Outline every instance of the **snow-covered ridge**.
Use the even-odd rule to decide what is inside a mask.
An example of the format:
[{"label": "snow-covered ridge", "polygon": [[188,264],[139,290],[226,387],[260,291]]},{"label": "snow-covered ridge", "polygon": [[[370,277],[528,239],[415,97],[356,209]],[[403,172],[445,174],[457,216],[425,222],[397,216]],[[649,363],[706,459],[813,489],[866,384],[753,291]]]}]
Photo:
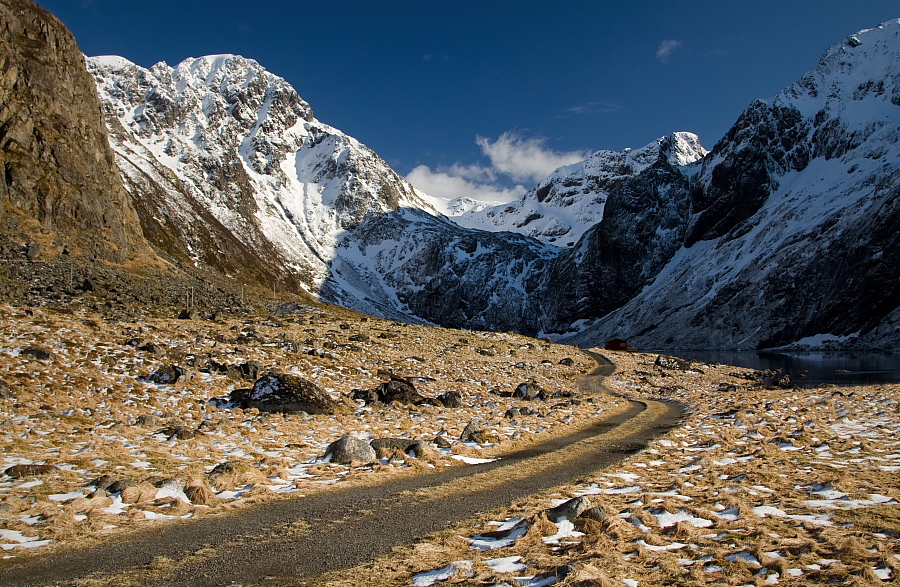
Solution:
[{"label": "snow-covered ridge", "polygon": [[616,334],[639,346],[663,348],[752,348],[785,346],[797,341],[837,340],[858,348],[896,347],[900,342],[898,263],[900,244],[895,226],[900,209],[900,19],[851,35],[827,50],[816,68],[770,99],[753,102],[702,163],[691,184],[691,216],[684,245],[634,299],[571,338],[583,345]]},{"label": "snow-covered ridge", "polygon": [[484,230],[517,232],[556,246],[572,246],[592,227],[602,220],[604,207],[610,191],[623,180],[636,176],[662,158],[675,166],[686,166],[699,160],[707,154],[696,135],[688,132],[677,132],[661,138],[639,149],[627,149],[620,152],[605,150],[598,151],[583,161],[558,168],[531,190],[513,202],[487,207],[469,205],[460,207],[460,212],[451,219],[465,227]]},{"label": "snow-covered ridge", "polygon": [[404,206],[431,209],[379,156],[353,138],[315,119],[311,108],[285,80],[265,70],[258,62],[235,55],[217,55],[188,59],[173,67],[160,62],[147,70],[120,57],[86,58],[89,71],[94,75],[106,113],[120,169],[136,198],[144,198],[149,184],[157,195],[155,220],[180,232],[197,263],[209,265],[220,251],[210,249],[200,228],[193,225],[199,210],[212,216],[226,232],[222,239],[237,237],[243,249],[251,249],[262,259],[277,257],[286,269],[298,274],[304,286],[314,289],[328,276],[327,264],[333,257],[338,235],[360,223],[368,214],[381,214]]}]

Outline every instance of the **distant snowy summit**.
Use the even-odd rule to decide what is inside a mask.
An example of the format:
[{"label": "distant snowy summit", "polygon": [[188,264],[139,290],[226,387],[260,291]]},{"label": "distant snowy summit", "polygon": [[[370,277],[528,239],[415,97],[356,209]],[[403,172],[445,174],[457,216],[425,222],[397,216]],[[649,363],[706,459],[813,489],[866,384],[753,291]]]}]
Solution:
[{"label": "distant snowy summit", "polygon": [[450,214],[454,222],[467,228],[495,231],[510,231],[535,238],[545,243],[563,247],[572,246],[592,227],[602,220],[605,205],[611,189],[628,179],[636,176],[661,159],[675,166],[684,166],[696,162],[707,154],[697,135],[687,132],[677,132],[661,138],[639,149],[626,149],[620,152],[605,150],[598,151],[583,161],[559,168],[515,201],[491,206],[467,198],[451,202],[454,211]]}]

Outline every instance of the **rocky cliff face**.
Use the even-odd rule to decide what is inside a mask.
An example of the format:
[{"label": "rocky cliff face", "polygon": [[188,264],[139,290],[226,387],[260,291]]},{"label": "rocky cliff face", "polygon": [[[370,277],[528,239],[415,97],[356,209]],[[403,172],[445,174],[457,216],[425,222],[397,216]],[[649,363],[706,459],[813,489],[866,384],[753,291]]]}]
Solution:
[{"label": "rocky cliff face", "polygon": [[63,254],[73,257],[123,262],[132,253],[145,250],[146,244],[141,237],[135,213],[120,180],[100,113],[100,105],[92,78],[85,69],[84,59],[71,33],[52,15],[27,0],[3,0],[0,4],[0,206],[0,230],[9,249],[3,257],[26,245],[31,259],[54,257]]}]

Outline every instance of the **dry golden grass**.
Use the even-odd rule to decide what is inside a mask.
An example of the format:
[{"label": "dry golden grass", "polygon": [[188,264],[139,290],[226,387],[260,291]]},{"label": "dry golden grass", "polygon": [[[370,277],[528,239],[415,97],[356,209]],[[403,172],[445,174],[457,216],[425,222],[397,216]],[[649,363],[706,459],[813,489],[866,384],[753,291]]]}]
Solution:
[{"label": "dry golden grass", "polygon": [[[51,550],[71,541],[89,543],[150,525],[140,512],[154,502],[162,479],[176,479],[183,484],[194,516],[214,515],[251,503],[292,497],[267,488],[293,483],[292,492],[306,495],[381,482],[443,466],[466,466],[428,444],[415,458],[397,454],[364,470],[310,462],[323,454],[326,445],[344,433],[375,437],[407,436],[431,441],[441,429],[454,444],[452,452],[481,457],[501,454],[579,429],[617,404],[604,398],[569,406],[565,398],[528,403],[505,396],[523,381],[534,381],[550,391],[574,392],[577,379],[594,367],[592,361],[574,349],[507,333],[465,332],[399,324],[366,317],[338,308],[314,305],[288,317],[262,314],[219,322],[178,320],[149,315],[130,321],[117,321],[82,307],[60,311],[0,306],[0,378],[10,385],[15,398],[0,401],[2,468],[18,463],[45,463],[62,467],[51,474],[0,484],[0,528],[25,530],[28,536],[54,537],[52,545],[33,550],[17,548],[5,554],[18,557]],[[253,382],[235,381],[216,373],[199,373],[209,359],[222,363],[260,362],[261,371],[291,371],[314,382],[347,407],[347,414],[316,416],[265,414],[209,402]],[[363,408],[345,397],[353,388],[373,388],[387,378],[380,370],[416,377],[416,387],[429,398],[448,391],[460,391],[465,407],[457,409],[395,405]],[[104,474],[141,484],[126,490],[121,514],[104,511],[114,504],[104,495],[90,500],[83,486]],[[485,420],[496,443],[468,447],[455,441],[465,425],[476,416]],[[194,378],[165,386],[137,379],[170,364],[193,370]],[[511,422],[502,416],[509,407],[528,405],[540,412]],[[156,431],[174,427],[196,432],[192,439],[170,439]],[[52,356],[42,361],[18,353],[25,347],[45,348]],[[238,463],[233,471],[210,478],[207,472],[226,461]],[[477,353],[480,348],[492,348],[493,358]],[[572,366],[558,364],[566,356],[576,359]],[[137,424],[142,416],[152,416],[153,424]],[[38,522],[22,523],[20,516],[38,517]],[[160,508],[181,514],[184,506]],[[350,336],[360,334],[364,340],[350,343]],[[140,349],[151,342],[156,352]],[[72,512],[66,519],[55,512]]]}]

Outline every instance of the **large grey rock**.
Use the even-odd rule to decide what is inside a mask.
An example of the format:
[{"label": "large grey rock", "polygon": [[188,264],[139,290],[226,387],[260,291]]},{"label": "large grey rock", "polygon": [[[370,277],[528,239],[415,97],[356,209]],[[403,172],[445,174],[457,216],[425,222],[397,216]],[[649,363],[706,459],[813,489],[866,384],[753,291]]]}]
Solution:
[{"label": "large grey rock", "polygon": [[244,408],[256,408],[263,412],[297,413],[302,412],[309,414],[335,414],[344,410],[343,406],[334,400],[323,390],[311,382],[292,374],[269,372],[255,382],[253,388],[249,390],[240,389],[233,392],[231,399]]},{"label": "large grey rock", "polygon": [[375,450],[369,443],[351,436],[345,435],[327,447],[324,457],[334,463],[341,464],[351,464],[352,462],[367,463],[374,461],[377,457]]},{"label": "large grey rock", "polygon": [[481,419],[475,418],[468,423],[463,430],[460,436],[460,440],[463,442],[482,442],[482,435],[486,429]]}]

